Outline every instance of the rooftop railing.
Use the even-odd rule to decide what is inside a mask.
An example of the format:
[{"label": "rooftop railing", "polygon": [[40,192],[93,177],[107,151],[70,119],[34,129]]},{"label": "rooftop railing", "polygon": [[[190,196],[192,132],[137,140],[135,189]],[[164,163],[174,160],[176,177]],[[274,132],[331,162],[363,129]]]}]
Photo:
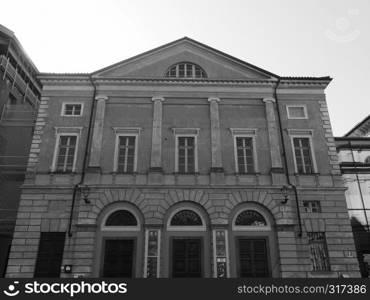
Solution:
[{"label": "rooftop railing", "polygon": [[8,76],[13,82],[13,87],[15,84],[24,96],[24,98],[27,98],[35,108],[37,108],[39,104],[39,99],[35,93],[29,88],[29,84],[25,82],[21,76],[18,72],[9,61],[9,59],[4,55],[0,55],[0,68],[3,70],[4,74],[2,79],[5,79],[5,76]]}]

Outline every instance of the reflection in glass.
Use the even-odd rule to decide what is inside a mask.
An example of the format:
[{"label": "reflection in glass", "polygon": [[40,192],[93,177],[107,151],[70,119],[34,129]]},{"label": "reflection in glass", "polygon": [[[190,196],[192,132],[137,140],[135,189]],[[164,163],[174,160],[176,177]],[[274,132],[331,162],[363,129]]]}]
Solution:
[{"label": "reflection in glass", "polygon": [[365,217],[365,214],[363,210],[349,210],[348,212],[351,220],[352,226],[360,225],[364,226],[368,225],[367,224]]},{"label": "reflection in glass", "polygon": [[348,178],[346,175],[345,181],[346,185],[348,188],[345,193],[348,208],[351,209],[356,209],[363,208],[359,187],[357,182],[355,178]]}]

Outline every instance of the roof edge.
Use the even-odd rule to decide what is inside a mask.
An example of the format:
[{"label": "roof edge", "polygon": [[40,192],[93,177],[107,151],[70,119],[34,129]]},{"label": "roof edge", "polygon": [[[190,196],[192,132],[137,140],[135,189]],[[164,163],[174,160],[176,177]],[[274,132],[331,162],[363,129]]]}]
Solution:
[{"label": "roof edge", "polygon": [[277,79],[280,76],[242,60],[226,53],[207,45],[185,36],[185,37],[181,38],[165,44],[131,57],[118,62],[103,68],[95,71],[90,74],[94,75],[103,72],[111,68],[113,68],[122,64],[149,54],[172,46],[183,41],[187,41],[191,43],[195,44],[210,51],[214,52],[219,55],[223,56],[238,63],[246,66],[266,75],[268,75]]},{"label": "roof edge", "polygon": [[343,137],[347,137],[360,127],[368,121],[370,120],[370,115],[369,115],[366,117],[361,121],[354,126],[351,130],[346,133]]}]

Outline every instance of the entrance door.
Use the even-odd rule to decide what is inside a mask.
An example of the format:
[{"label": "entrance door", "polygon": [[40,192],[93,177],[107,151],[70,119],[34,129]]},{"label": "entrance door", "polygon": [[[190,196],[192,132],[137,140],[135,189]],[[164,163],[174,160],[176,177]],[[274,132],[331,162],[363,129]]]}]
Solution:
[{"label": "entrance door", "polygon": [[201,265],[201,239],[173,239],[172,246],[172,277],[180,277],[184,278],[189,277],[201,277],[202,270]]},{"label": "entrance door", "polygon": [[103,277],[120,277],[131,278],[133,274],[134,240],[132,239],[105,239],[104,263],[103,272]]},{"label": "entrance door", "polygon": [[239,277],[269,277],[268,260],[267,247],[265,239],[238,239],[239,259]]}]

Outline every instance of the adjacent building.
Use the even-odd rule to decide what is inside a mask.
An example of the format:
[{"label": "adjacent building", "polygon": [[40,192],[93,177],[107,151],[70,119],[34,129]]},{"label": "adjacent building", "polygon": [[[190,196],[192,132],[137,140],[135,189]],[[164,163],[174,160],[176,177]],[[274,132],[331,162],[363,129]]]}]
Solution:
[{"label": "adjacent building", "polygon": [[260,277],[360,277],[351,225],[346,208],[345,191],[325,98],[325,89],[332,79],[328,77],[281,77],[189,38],[183,38],[89,74],[39,74],[43,89],[17,219],[7,270],[8,277]]},{"label": "adjacent building", "polygon": [[34,124],[36,120],[37,110],[41,93],[41,85],[36,76],[38,72],[36,68],[23,49],[13,32],[1,25],[0,26],[0,277],[4,276],[14,228],[15,224],[20,194],[20,186],[23,184],[33,133]]},{"label": "adjacent building", "polygon": [[343,137],[339,137],[335,138],[339,155],[341,170],[343,174],[344,181],[347,188],[346,195],[348,209],[354,236],[358,259],[360,264],[362,277],[369,277],[370,255],[370,115],[358,124]]}]

